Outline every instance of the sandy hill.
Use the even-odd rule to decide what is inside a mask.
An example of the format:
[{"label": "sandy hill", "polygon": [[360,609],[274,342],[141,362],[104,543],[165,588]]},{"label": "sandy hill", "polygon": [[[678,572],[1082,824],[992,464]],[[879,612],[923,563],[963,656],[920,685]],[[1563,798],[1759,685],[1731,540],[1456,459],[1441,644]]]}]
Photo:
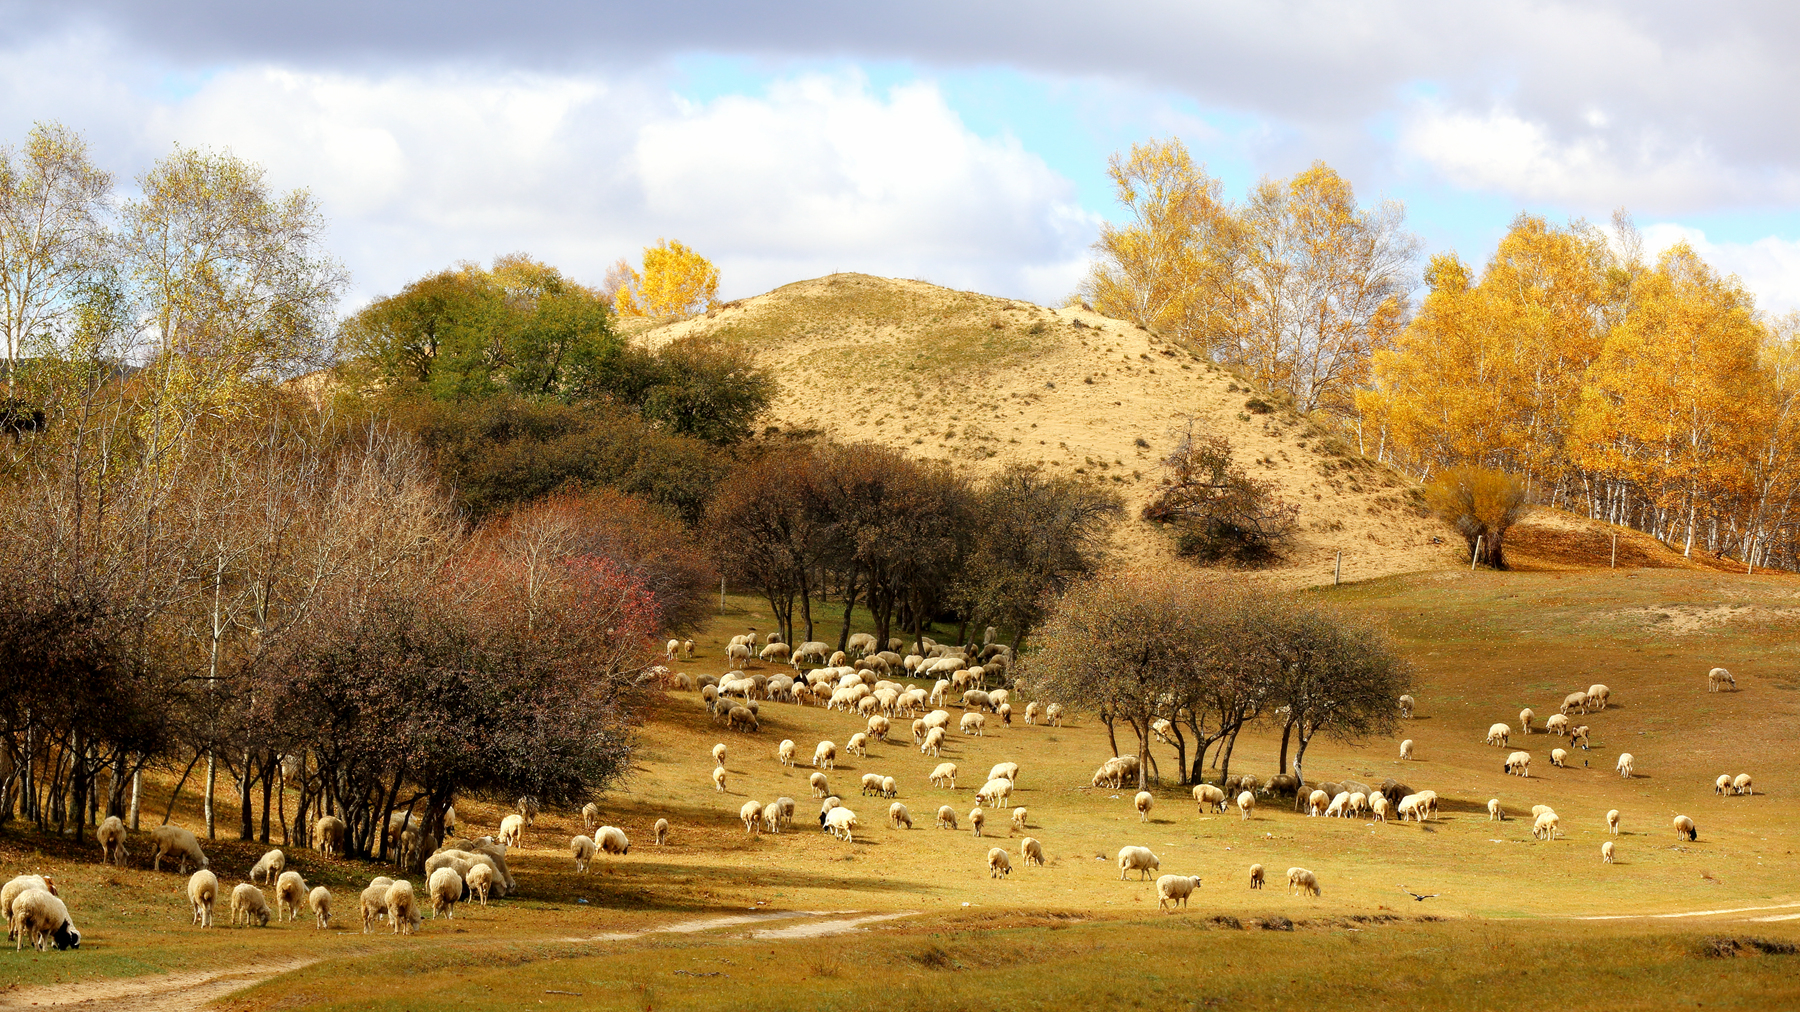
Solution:
[{"label": "sandy hill", "polygon": [[920,457],[944,460],[978,477],[1016,459],[1113,487],[1125,497],[1131,521],[1121,526],[1116,545],[1123,559],[1143,564],[1173,557],[1170,538],[1155,525],[1136,519],[1160,478],[1159,464],[1190,415],[1200,430],[1226,435],[1250,473],[1273,481],[1286,499],[1301,505],[1301,538],[1288,563],[1271,575],[1301,585],[1331,581],[1336,552],[1343,551],[1345,580],[1440,568],[1455,562],[1444,525],[1417,514],[1405,476],[1370,460],[1293,412],[1251,413],[1245,404],[1254,395],[1239,378],[1141,329],[1076,308],[1059,310],[911,281],[842,274],[792,284],[693,319],[644,331],[636,337],[653,346],[691,335],[706,335],[747,344],[781,382],[770,420],[784,431],[814,431],[842,441],[873,441],[900,446]]}]

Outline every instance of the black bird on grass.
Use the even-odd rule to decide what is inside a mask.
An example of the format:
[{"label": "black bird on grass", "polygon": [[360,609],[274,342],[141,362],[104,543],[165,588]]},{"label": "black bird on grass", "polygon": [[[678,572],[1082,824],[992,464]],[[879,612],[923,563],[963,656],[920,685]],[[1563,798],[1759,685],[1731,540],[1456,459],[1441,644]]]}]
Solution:
[{"label": "black bird on grass", "polygon": [[1411,892],[1404,884],[1399,885],[1400,890],[1406,893],[1417,901],[1422,902],[1427,899],[1439,896],[1441,894],[1420,894]]}]

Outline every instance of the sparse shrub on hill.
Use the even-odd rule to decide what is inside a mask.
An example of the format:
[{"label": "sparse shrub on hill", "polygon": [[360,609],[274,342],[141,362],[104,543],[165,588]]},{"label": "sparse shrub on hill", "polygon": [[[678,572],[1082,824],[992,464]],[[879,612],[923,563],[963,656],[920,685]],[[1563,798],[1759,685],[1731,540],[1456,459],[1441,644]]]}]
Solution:
[{"label": "sparse shrub on hill", "polygon": [[1173,451],[1164,460],[1165,477],[1157,493],[1142,511],[1145,519],[1174,526],[1180,553],[1203,562],[1226,562],[1244,565],[1265,565],[1279,560],[1295,533],[1300,507],[1276,499],[1273,483],[1251,478],[1233,459],[1233,449],[1225,437],[1197,435],[1190,421]]},{"label": "sparse shrub on hill", "polygon": [[1483,468],[1460,467],[1443,470],[1424,487],[1425,502],[1431,511],[1456,529],[1464,537],[1473,558],[1498,570],[1505,570],[1504,539],[1509,529],[1529,512],[1530,506],[1524,485],[1519,479],[1506,473]]}]

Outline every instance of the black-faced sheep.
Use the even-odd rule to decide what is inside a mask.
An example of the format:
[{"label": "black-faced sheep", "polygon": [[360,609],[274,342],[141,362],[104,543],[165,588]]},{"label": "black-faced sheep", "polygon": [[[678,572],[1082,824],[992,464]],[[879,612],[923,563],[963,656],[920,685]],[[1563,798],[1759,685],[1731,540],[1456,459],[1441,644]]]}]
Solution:
[{"label": "black-faced sheep", "polygon": [[44,889],[28,888],[14,898],[9,919],[9,931],[17,939],[16,950],[22,947],[28,937],[36,950],[45,951],[52,947],[58,950],[79,949],[80,932],[73,924],[66,906],[59,897]]},{"label": "black-faced sheep", "polygon": [[1672,820],[1674,828],[1679,839],[1691,842],[1697,841],[1697,828],[1695,823],[1691,818],[1684,815],[1678,815]]}]

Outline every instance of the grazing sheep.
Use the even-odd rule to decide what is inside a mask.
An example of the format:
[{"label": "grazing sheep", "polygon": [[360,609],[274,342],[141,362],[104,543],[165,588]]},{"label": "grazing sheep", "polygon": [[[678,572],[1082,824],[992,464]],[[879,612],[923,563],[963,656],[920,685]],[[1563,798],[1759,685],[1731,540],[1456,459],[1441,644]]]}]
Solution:
[{"label": "grazing sheep", "polygon": [[595,842],[601,852],[606,854],[623,856],[628,855],[630,846],[628,838],[621,828],[612,826],[602,826],[595,837]]},{"label": "grazing sheep", "polygon": [[939,763],[927,779],[936,787],[954,789],[958,770],[957,764],[950,762]]},{"label": "grazing sheep", "polygon": [[417,905],[414,891],[409,881],[402,879],[389,886],[384,896],[387,918],[394,933],[414,934],[422,921],[422,915]]},{"label": "grazing sheep", "polygon": [[1340,791],[1331,800],[1324,813],[1325,816],[1342,818],[1349,816],[1348,808],[1351,796],[1350,792]]},{"label": "grazing sheep", "polygon": [[1615,845],[1614,841],[1609,840],[1603,842],[1601,846],[1601,851],[1603,863],[1608,864],[1614,864],[1615,849]]},{"label": "grazing sheep", "polygon": [[1557,713],[1547,718],[1545,722],[1545,733],[1560,735],[1566,735],[1571,723],[1570,719],[1565,714]]},{"label": "grazing sheep", "polygon": [[864,773],[861,778],[861,793],[864,797],[871,793],[880,794],[882,775],[877,773]]},{"label": "grazing sheep", "polygon": [[890,827],[897,830],[903,827],[908,830],[912,829],[913,825],[909,810],[903,803],[895,802],[890,805],[888,816]]},{"label": "grazing sheep", "polygon": [[1588,749],[1589,745],[1588,738],[1590,729],[1588,725],[1581,725],[1570,729],[1570,745]]},{"label": "grazing sheep", "polygon": [[1414,758],[1414,741],[1411,739],[1402,740],[1400,747],[1400,758],[1403,760],[1410,760]]},{"label": "grazing sheep", "polygon": [[1732,791],[1734,795],[1747,796],[1753,795],[1752,776],[1744,772],[1732,780]]},{"label": "grazing sheep", "polygon": [[313,834],[319,853],[325,858],[337,858],[342,856],[346,830],[346,824],[337,816],[325,815],[316,820],[313,825]]},{"label": "grazing sheep", "polygon": [[742,643],[731,643],[726,650],[726,655],[729,663],[734,667],[741,667],[749,663],[751,652],[750,647]]},{"label": "grazing sheep", "polygon": [[1249,868],[1250,888],[1254,890],[1259,890],[1264,888],[1265,882],[1265,874],[1263,866],[1259,863],[1253,863]]},{"label": "grazing sheep", "polygon": [[887,776],[881,778],[880,790],[881,796],[885,798],[894,798],[897,794],[897,782],[895,778]]},{"label": "grazing sheep", "polygon": [[1732,690],[1735,691],[1735,680],[1729,671],[1721,667],[1712,669],[1708,672],[1708,692],[1720,692],[1722,685],[1730,685]]},{"label": "grazing sheep", "polygon": [[177,860],[179,864],[179,873],[185,874],[190,864],[199,868],[209,868],[209,861],[202,851],[194,834],[187,830],[171,825],[161,825],[151,831],[153,841],[156,847],[153,863],[153,870],[160,871],[160,863],[165,857]]},{"label": "grazing sheep", "polygon": [[1330,801],[1330,796],[1324,790],[1316,789],[1309,794],[1307,807],[1309,816],[1318,816],[1324,813]]},{"label": "grazing sheep", "polygon": [[1386,822],[1388,814],[1391,809],[1391,803],[1385,794],[1378,792],[1371,796],[1371,808],[1373,816],[1377,822]]},{"label": "grazing sheep", "polygon": [[1633,775],[1633,766],[1634,758],[1631,753],[1623,753],[1619,756],[1616,768],[1619,775],[1623,778],[1630,779]]},{"label": "grazing sheep", "polygon": [[364,932],[369,934],[376,919],[386,919],[386,893],[395,880],[384,876],[379,876],[371,880],[370,885],[360,894],[361,910]]},{"label": "grazing sheep", "polygon": [[971,711],[963,714],[959,722],[959,726],[961,733],[984,737],[985,717],[982,713]]},{"label": "grazing sheep", "polygon": [[499,828],[497,839],[500,843],[510,847],[515,847],[520,845],[525,822],[522,816],[515,814],[509,814],[502,819]]},{"label": "grazing sheep", "polygon": [[1156,883],[1159,911],[1163,910],[1166,904],[1171,912],[1178,906],[1186,907],[1190,895],[1202,884],[1200,876],[1165,875],[1158,878]]},{"label": "grazing sheep", "polygon": [[1193,788],[1193,796],[1200,811],[1205,812],[1210,805],[1222,813],[1227,809],[1227,798],[1225,792],[1218,787],[1210,784],[1201,783]]},{"label": "grazing sheep", "polygon": [[277,920],[297,920],[304,909],[307,896],[310,890],[298,871],[286,871],[280,875],[276,885],[277,913]]},{"label": "grazing sheep", "polygon": [[817,744],[811,763],[815,768],[834,769],[837,756],[837,745],[833,742],[826,740]]},{"label": "grazing sheep", "polygon": [[1398,701],[1400,712],[1400,716],[1404,719],[1411,719],[1413,716],[1413,711],[1415,704],[1414,698],[1410,695],[1401,695]]},{"label": "grazing sheep", "polygon": [[1003,762],[993,766],[988,775],[989,780],[1004,778],[1016,784],[1020,768],[1017,762]]},{"label": "grazing sheep", "polygon": [[1511,729],[1506,723],[1496,723],[1491,725],[1487,733],[1486,744],[1499,747],[1505,747],[1509,742]]},{"label": "grazing sheep", "polygon": [[731,730],[742,730],[746,733],[753,733],[758,731],[760,726],[755,711],[745,706],[733,705],[727,713],[727,727]]},{"label": "grazing sheep", "polygon": [[981,803],[995,808],[1007,806],[1010,801],[1010,794],[1013,788],[1013,781],[1003,778],[995,778],[986,782],[976,795],[977,800]]},{"label": "grazing sheep", "polygon": [[95,838],[102,851],[103,863],[113,864],[123,868],[127,857],[125,846],[127,833],[123,822],[116,816],[108,816],[97,828]]},{"label": "grazing sheep", "polygon": [[1715,781],[1715,795],[1724,795],[1731,787],[1733,778],[1729,773],[1718,775]]},{"label": "grazing sheep", "polygon": [[238,927],[241,918],[244,927],[249,927],[253,919],[260,926],[267,926],[270,916],[270,911],[263,893],[257,886],[249,883],[240,883],[234,889],[230,903],[233,927]]},{"label": "grazing sheep", "polygon": [[722,793],[726,792],[727,770],[722,766],[718,766],[712,771],[711,778],[715,786],[716,791]]},{"label": "grazing sheep", "polygon": [[835,837],[847,842],[853,842],[853,829],[860,825],[853,811],[844,807],[836,807],[824,814],[824,828]]},{"label": "grazing sheep", "polygon": [[1249,820],[1255,805],[1254,793],[1248,791],[1242,791],[1235,800],[1243,820]]},{"label": "grazing sheep", "polygon": [[1041,842],[1031,837],[1026,837],[1021,840],[1020,851],[1023,862],[1028,868],[1034,864],[1041,867],[1045,864],[1045,860]]},{"label": "grazing sheep", "polygon": [[318,886],[310,890],[307,899],[308,907],[314,914],[316,927],[321,930],[328,929],[331,915],[331,894],[329,888],[324,886]]},{"label": "grazing sheep", "polygon": [[432,873],[426,885],[431,902],[434,919],[440,915],[454,920],[454,907],[464,894],[465,884],[462,878],[454,868],[442,867]]},{"label": "grazing sheep", "polygon": [[1148,879],[1151,872],[1159,870],[1161,861],[1147,848],[1140,846],[1127,846],[1120,849],[1117,856],[1117,861],[1120,873],[1120,880],[1125,880],[1128,871],[1139,871],[1141,880]]},{"label": "grazing sheep", "polygon": [[1605,710],[1609,707],[1610,689],[1606,685],[1597,683],[1587,690],[1584,710]]},{"label": "grazing sheep", "polygon": [[1003,878],[1010,874],[1011,866],[1009,854],[1004,848],[994,847],[989,850],[987,858],[991,878]]},{"label": "grazing sheep", "polygon": [[1530,776],[1529,770],[1531,758],[1528,752],[1516,751],[1511,754],[1503,765],[1503,769],[1505,773],[1526,777]]},{"label": "grazing sheep", "polygon": [[1140,815],[1140,822],[1149,822],[1149,815],[1154,803],[1154,796],[1148,791],[1139,791],[1134,798],[1134,806]]},{"label": "grazing sheep", "polygon": [[14,898],[9,919],[9,932],[17,938],[16,951],[29,938],[37,951],[46,951],[53,946],[56,950],[79,949],[80,932],[73,924],[66,906],[58,896],[46,890],[33,887],[24,890]]},{"label": "grazing sheep", "polygon": [[822,798],[829,795],[828,781],[826,775],[821,772],[815,772],[810,775],[809,781],[813,797]]},{"label": "grazing sheep", "polygon": [[1024,807],[1015,807],[1011,814],[1011,828],[1008,832],[1023,832],[1027,829],[1028,809]]},{"label": "grazing sheep", "polygon": [[761,830],[761,822],[762,806],[760,802],[753,800],[747,800],[740,808],[740,818],[746,828],[746,832],[751,835],[757,835]]},{"label": "grazing sheep", "polygon": [[1519,714],[1519,719],[1522,729],[1521,733],[1528,736],[1533,733],[1533,722],[1535,718],[1534,712],[1529,708],[1523,708]]},{"label": "grazing sheep", "polygon": [[1551,752],[1551,762],[1554,767],[1566,767],[1567,751],[1561,748],[1554,748]]},{"label": "grazing sheep", "polygon": [[1042,713],[1042,705],[1036,701],[1028,702],[1025,711],[1024,718],[1026,725],[1035,725],[1037,721]]},{"label": "grazing sheep", "polygon": [[201,869],[193,873],[188,882],[188,896],[193,908],[193,923],[204,928],[213,927],[213,915],[219,887],[218,879],[210,870]]},{"label": "grazing sheep", "polygon": [[571,838],[569,846],[577,873],[586,873],[589,864],[596,855],[597,847],[593,839],[585,835],[578,835]]},{"label": "grazing sheep", "polygon": [[1424,800],[1421,795],[1415,794],[1403,798],[1396,807],[1396,811],[1402,822],[1410,816],[1415,821],[1423,821],[1424,812],[1423,807]]},{"label": "grazing sheep", "polygon": [[1290,894],[1297,892],[1302,895],[1309,893],[1316,897],[1322,894],[1315,873],[1303,868],[1294,867],[1288,869],[1288,885]]},{"label": "grazing sheep", "polygon": [[1063,718],[1065,713],[1064,707],[1059,703],[1051,703],[1046,707],[1045,714],[1046,721],[1050,726],[1061,727]]},{"label": "grazing sheep", "polygon": [[777,642],[766,646],[757,655],[763,662],[780,663],[786,663],[790,656],[790,649],[787,645]]},{"label": "grazing sheep", "polygon": [[868,718],[866,726],[866,732],[867,738],[886,743],[891,730],[891,721],[887,716],[875,715]]},{"label": "grazing sheep", "polygon": [[1533,837],[1542,840],[1554,840],[1558,830],[1560,818],[1554,811],[1548,811],[1538,815],[1534,821],[1533,830]]},{"label": "grazing sheep", "polygon": [[1692,842],[1697,840],[1697,827],[1692,819],[1684,815],[1679,815],[1674,818],[1672,823],[1679,839]]},{"label": "grazing sheep", "polygon": [[1567,695],[1559,708],[1559,713],[1565,715],[1578,711],[1586,712],[1587,693],[1578,691]]},{"label": "grazing sheep", "polygon": [[1614,809],[1607,812],[1606,817],[1606,823],[1608,828],[1608,832],[1612,835],[1618,835],[1619,831],[1619,826],[1620,814],[1619,810]]},{"label": "grazing sheep", "polygon": [[667,641],[665,652],[665,658],[671,661],[675,660],[681,645],[681,641],[677,639],[671,639]]},{"label": "grazing sheep", "polygon": [[979,837],[982,835],[982,830],[985,824],[985,813],[979,806],[971,809],[969,814],[969,818],[974,836]]},{"label": "grazing sheep", "polygon": [[864,732],[857,732],[852,734],[846,746],[846,752],[863,757],[867,756],[866,746],[869,736]]},{"label": "grazing sheep", "polygon": [[[59,891],[53,879],[47,876],[31,875],[20,875],[8,881],[0,890],[0,918],[10,923],[12,915],[12,906],[15,899],[28,889],[41,889],[54,895],[59,895]],[[15,937],[10,933],[8,938]]]},{"label": "grazing sheep", "polygon": [[1498,798],[1491,798],[1487,803],[1487,810],[1489,814],[1489,821],[1504,821],[1504,817],[1502,807]]},{"label": "grazing sheep", "polygon": [[727,752],[727,746],[723,743],[718,743],[712,748],[711,753],[716,765],[723,766]]},{"label": "grazing sheep", "polygon": [[778,761],[780,765],[791,767],[795,765],[795,758],[797,747],[796,743],[790,739],[784,739],[778,747]]},{"label": "grazing sheep", "polygon": [[487,906],[489,896],[494,886],[494,871],[492,867],[484,864],[478,864],[471,867],[464,880],[469,892],[483,907]]},{"label": "grazing sheep", "polygon": [[682,660],[693,660],[693,654],[694,642],[690,639],[682,641],[681,648]]}]

